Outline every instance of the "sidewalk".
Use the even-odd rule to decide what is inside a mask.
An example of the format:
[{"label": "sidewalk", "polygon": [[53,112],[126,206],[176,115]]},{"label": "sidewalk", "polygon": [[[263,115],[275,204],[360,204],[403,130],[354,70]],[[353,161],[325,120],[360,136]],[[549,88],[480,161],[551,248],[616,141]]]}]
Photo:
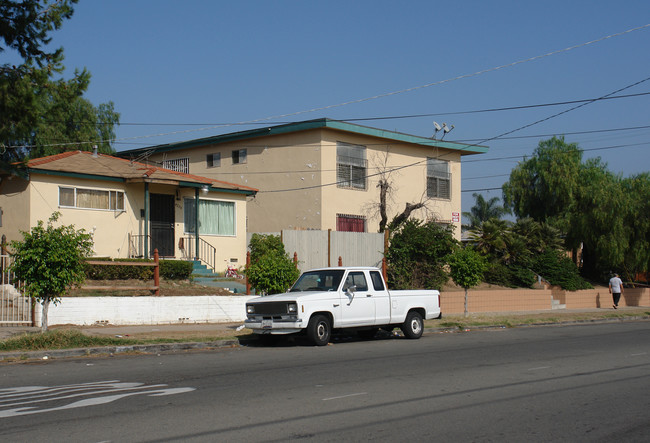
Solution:
[{"label": "sidewalk", "polygon": [[[0,360],[63,358],[103,354],[108,355],[119,353],[148,353],[175,352],[193,349],[207,349],[236,346],[242,344],[256,342],[258,338],[243,326],[243,322],[232,323],[186,324],[103,326],[54,326],[49,329],[77,329],[89,336],[109,336],[119,338],[161,340],[176,340],[181,342],[100,347],[94,348],[71,349],[40,351],[22,351],[0,352]],[[463,327],[463,330],[474,330],[495,327],[503,327],[503,322],[507,321],[510,326],[538,326],[629,321],[650,320],[650,307],[622,307],[617,310],[609,309],[596,309],[540,311],[472,314],[467,318],[462,315],[448,315],[439,320],[425,320],[425,334],[459,331],[457,324],[478,324],[473,326]],[[18,334],[41,332],[39,327],[0,327],[0,341]]]}]

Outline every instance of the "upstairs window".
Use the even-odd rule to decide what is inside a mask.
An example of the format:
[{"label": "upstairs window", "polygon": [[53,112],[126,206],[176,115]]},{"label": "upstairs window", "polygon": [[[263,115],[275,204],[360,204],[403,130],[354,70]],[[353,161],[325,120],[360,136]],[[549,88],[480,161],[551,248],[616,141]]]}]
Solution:
[{"label": "upstairs window", "polygon": [[366,154],[366,146],[347,144],[348,143],[337,142],[337,186],[341,188],[346,188],[366,190],[367,165]]},{"label": "upstairs window", "polygon": [[221,153],[214,153],[212,154],[207,154],[206,159],[206,164],[207,168],[221,167]]},{"label": "upstairs window", "polygon": [[71,187],[59,187],[59,206],[62,207],[86,209],[104,210],[113,211],[124,211],[124,193],[121,191],[110,191]]},{"label": "upstairs window", "polygon": [[443,160],[428,158],[427,161],[427,196],[431,198],[451,199],[450,190],[451,175],[449,171],[449,162]]},{"label": "upstairs window", "polygon": [[189,174],[189,158],[181,158],[177,159],[163,160],[163,168],[178,172]]},{"label": "upstairs window", "polygon": [[245,149],[240,149],[238,150],[233,150],[232,153],[232,163],[235,164],[243,164],[247,163],[247,150]]}]

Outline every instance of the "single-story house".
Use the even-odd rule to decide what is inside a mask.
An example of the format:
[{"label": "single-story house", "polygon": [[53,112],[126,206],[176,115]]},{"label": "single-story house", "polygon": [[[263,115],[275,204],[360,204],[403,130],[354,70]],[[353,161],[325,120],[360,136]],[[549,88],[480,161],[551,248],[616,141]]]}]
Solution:
[{"label": "single-story house", "polygon": [[93,235],[95,256],[116,258],[151,257],[156,248],[161,258],[178,259],[200,259],[211,267],[221,270],[226,268],[225,260],[244,263],[246,251],[246,225],[247,199],[255,196],[257,189],[250,187],[162,168],[95,152],[70,151],[57,155],[29,160],[24,167],[0,173],[0,233],[6,236],[7,242],[23,239],[20,231],[29,231],[40,220],[47,221],[56,210],[61,213],[60,223],[85,229]]}]

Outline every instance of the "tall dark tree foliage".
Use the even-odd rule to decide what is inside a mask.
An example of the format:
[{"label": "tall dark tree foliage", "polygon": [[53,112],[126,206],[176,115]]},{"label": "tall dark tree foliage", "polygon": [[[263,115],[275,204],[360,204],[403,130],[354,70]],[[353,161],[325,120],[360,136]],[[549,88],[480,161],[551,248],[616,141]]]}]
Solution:
[{"label": "tall dark tree foliage", "polygon": [[22,1],[0,0],[0,53],[12,52],[23,61],[18,65],[5,63],[0,66],[0,159],[6,163],[77,149],[92,150],[96,144],[101,152],[113,152],[110,142],[114,137],[114,128],[119,122],[119,114],[115,112],[113,102],[95,106],[82,96],[89,87],[90,73],[85,69],[75,71],[72,79],[66,80],[60,77],[64,70],[63,59],[63,48],[50,50],[48,46],[52,39],[50,34],[61,27],[64,20],[71,18],[76,0],[26,0]]}]

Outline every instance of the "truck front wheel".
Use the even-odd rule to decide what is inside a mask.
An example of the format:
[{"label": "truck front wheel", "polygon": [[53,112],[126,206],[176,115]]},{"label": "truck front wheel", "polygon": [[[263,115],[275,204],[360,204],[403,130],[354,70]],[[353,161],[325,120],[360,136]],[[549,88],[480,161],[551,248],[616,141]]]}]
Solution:
[{"label": "truck front wheel", "polygon": [[402,324],[401,329],[405,336],[410,339],[417,339],[421,337],[423,333],[423,320],[421,315],[416,311],[410,311],[407,315],[404,323]]},{"label": "truck front wheel", "polygon": [[318,346],[324,346],[329,343],[331,335],[331,324],[329,319],[325,315],[318,314],[311,317],[307,327],[307,333],[309,340]]}]

